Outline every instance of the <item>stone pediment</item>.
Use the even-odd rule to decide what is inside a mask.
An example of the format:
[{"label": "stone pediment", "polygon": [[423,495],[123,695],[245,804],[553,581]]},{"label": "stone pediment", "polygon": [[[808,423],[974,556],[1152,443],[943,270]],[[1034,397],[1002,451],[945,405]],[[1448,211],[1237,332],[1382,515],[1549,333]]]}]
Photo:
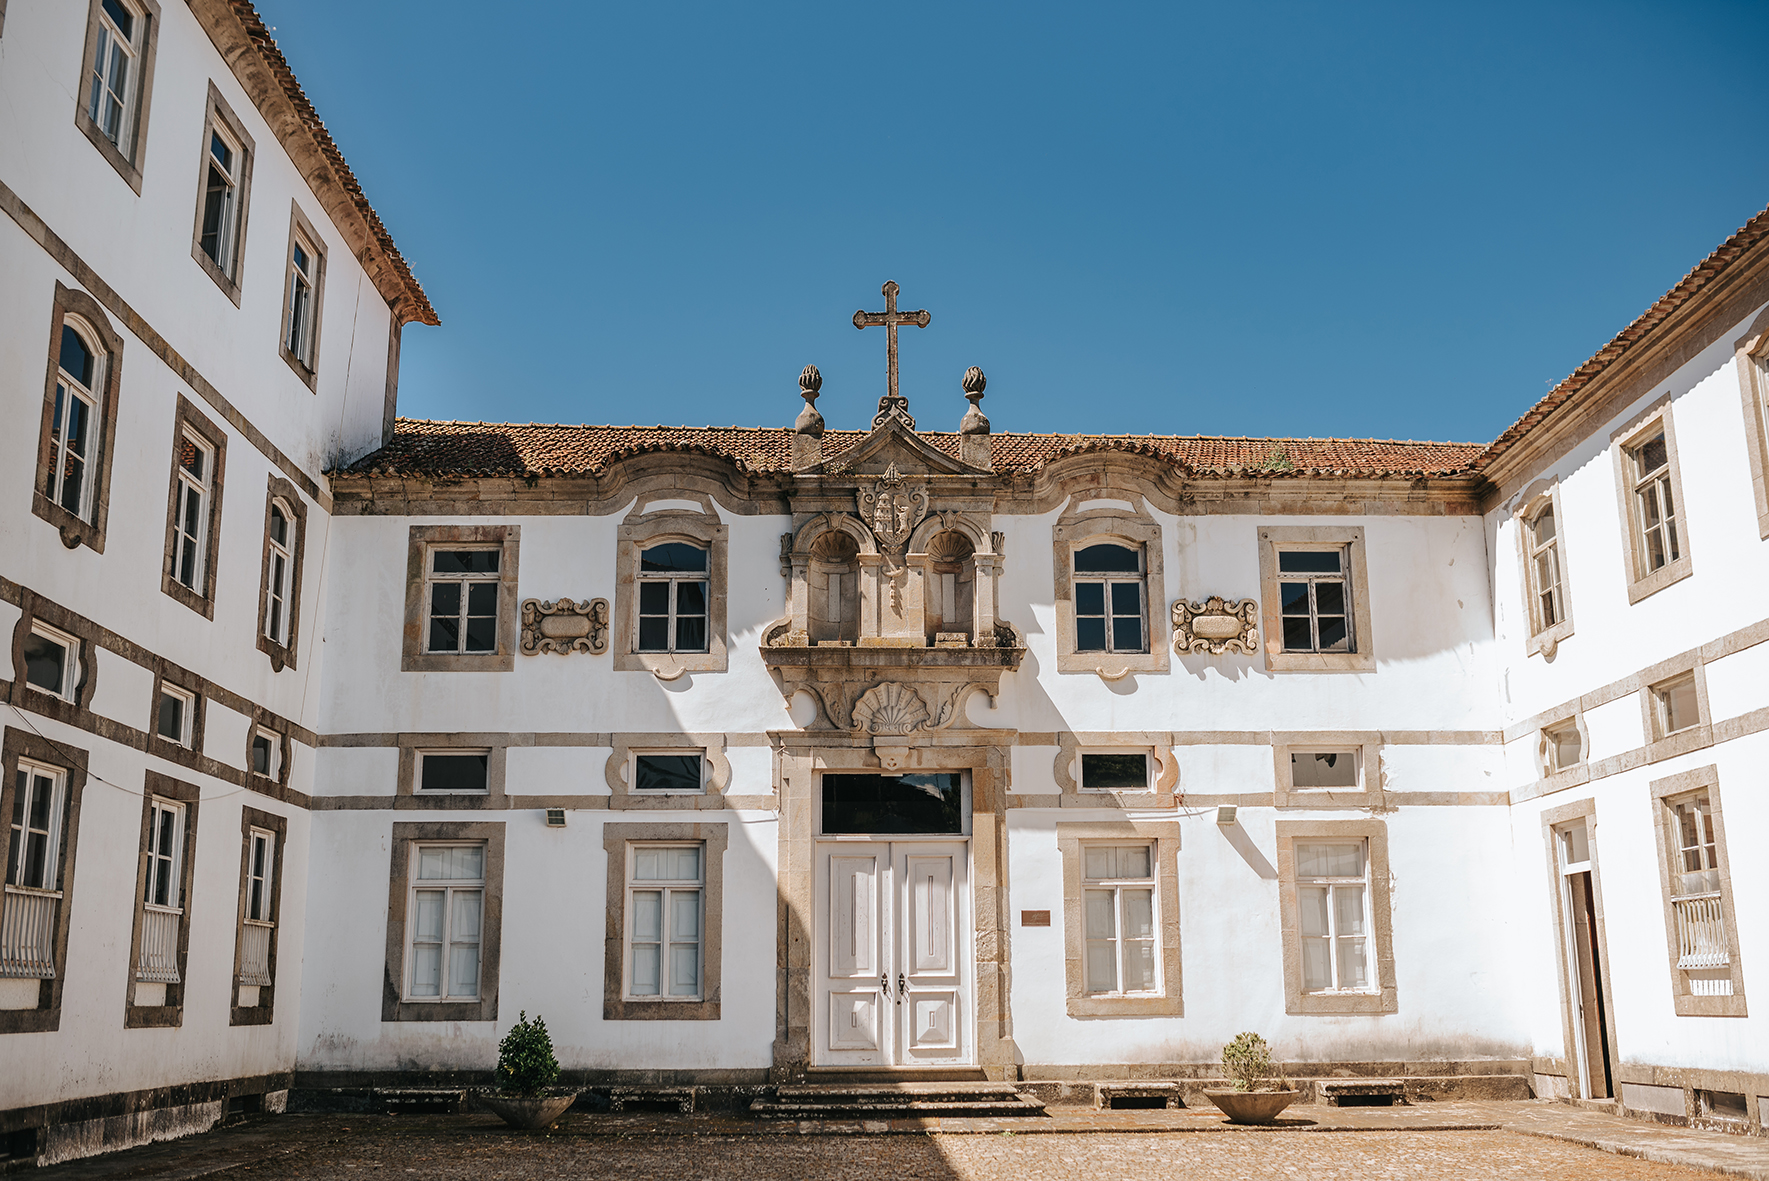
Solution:
[{"label": "stone pediment", "polygon": [[933,446],[893,416],[888,418],[854,446],[824,461],[825,474],[883,475],[893,464],[903,476],[987,474],[987,469],[973,467]]}]

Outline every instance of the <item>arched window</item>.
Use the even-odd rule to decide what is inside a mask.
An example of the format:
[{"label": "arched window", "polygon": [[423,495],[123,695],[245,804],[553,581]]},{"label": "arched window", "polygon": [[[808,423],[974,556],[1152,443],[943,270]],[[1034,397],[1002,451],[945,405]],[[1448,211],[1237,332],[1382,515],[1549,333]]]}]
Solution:
[{"label": "arched window", "polygon": [[1077,652],[1142,652],[1147,651],[1144,584],[1145,566],[1141,548],[1103,541],[1075,551],[1073,589]]},{"label": "arched window", "polygon": [[930,639],[941,633],[970,635],[974,620],[975,578],[974,547],[967,536],[955,530],[946,530],[930,538],[927,548],[926,621]]},{"label": "arched window", "polygon": [[97,436],[102,418],[97,391],[102,389],[104,354],[76,322],[68,318],[62,325],[51,430],[48,498],[82,520],[92,521],[95,479],[92,470],[99,440]]},{"label": "arched window", "polygon": [[840,531],[831,531],[819,536],[812,546],[809,570],[809,637],[814,641],[839,640],[857,640],[859,632],[858,546],[852,538]]},{"label": "arched window", "polygon": [[1559,541],[1553,503],[1550,499],[1527,524],[1529,555],[1529,572],[1535,631],[1542,631],[1564,621],[1561,560],[1559,550]]},{"label": "arched window", "polygon": [[270,506],[267,542],[268,552],[267,584],[264,625],[264,635],[278,646],[287,646],[289,633],[290,587],[294,566],[295,524],[282,501],[276,500]]},{"label": "arched window", "polygon": [[638,580],[638,652],[707,652],[708,551],[687,542],[666,542],[641,550]]}]

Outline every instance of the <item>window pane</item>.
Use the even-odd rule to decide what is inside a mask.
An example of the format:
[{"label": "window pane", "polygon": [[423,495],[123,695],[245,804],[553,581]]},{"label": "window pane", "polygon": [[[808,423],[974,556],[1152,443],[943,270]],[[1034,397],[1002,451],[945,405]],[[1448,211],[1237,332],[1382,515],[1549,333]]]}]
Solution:
[{"label": "window pane", "polygon": [[470,616],[467,622],[464,651],[469,652],[491,652],[496,650],[496,617]]},{"label": "window pane", "polygon": [[102,0],[102,8],[114,23],[124,39],[128,41],[133,41],[133,15],[116,0]]},{"label": "window pane", "polygon": [[1556,534],[1555,520],[1552,507],[1548,506],[1543,509],[1534,520],[1533,527],[1534,539],[1537,545],[1543,545],[1552,540]]},{"label": "window pane", "polygon": [[1142,622],[1140,616],[1114,616],[1112,630],[1113,650],[1120,652],[1139,652],[1143,650],[1142,633]]},{"label": "window pane", "polygon": [[641,651],[669,651],[669,621],[667,617],[642,617],[639,626],[639,639],[638,646]]},{"label": "window pane", "polygon": [[1338,940],[1340,988],[1368,988],[1368,977],[1366,957],[1366,939],[1359,938],[1342,938]]},{"label": "window pane", "polygon": [[692,943],[683,945],[671,945],[671,966],[670,994],[674,996],[696,996],[699,991],[699,946]]},{"label": "window pane", "polygon": [[1075,552],[1075,570],[1079,572],[1102,573],[1140,573],[1140,550],[1108,543],[1090,546]]},{"label": "window pane", "polygon": [[675,941],[695,941],[699,939],[700,918],[699,911],[700,899],[698,891],[675,890],[670,893],[670,940]]},{"label": "window pane", "polygon": [[450,965],[449,996],[454,997],[476,997],[478,992],[477,984],[479,959],[479,947],[475,944],[457,945],[450,947]]},{"label": "window pane", "polygon": [[1291,752],[1292,786],[1297,788],[1356,787],[1356,755],[1349,751],[1330,752]]},{"label": "window pane", "polygon": [[836,773],[823,775],[823,832],[831,834],[856,833],[938,833],[955,834],[963,832],[962,781],[958,773],[920,773],[891,776],[868,773]]},{"label": "window pane", "polygon": [[252,771],[257,775],[268,776],[270,772],[271,756],[272,751],[270,739],[262,735],[255,735],[252,744]]},{"label": "window pane", "polygon": [[431,585],[431,615],[438,616],[458,617],[460,611],[461,595],[461,584],[457,582],[436,582]]},{"label": "window pane", "polygon": [[1309,613],[1309,584],[1302,582],[1280,583],[1281,613],[1288,616],[1298,615],[1306,618]]},{"label": "window pane", "polygon": [[639,610],[642,615],[667,615],[669,611],[669,583],[656,581],[639,583]]},{"label": "window pane", "polygon": [[640,755],[635,758],[634,790],[657,791],[698,792],[702,789],[701,755]]},{"label": "window pane", "polygon": [[422,767],[419,790],[434,791],[482,791],[487,790],[489,755],[484,753],[466,754],[436,754],[426,753],[420,756]]},{"label": "window pane", "polygon": [[1099,616],[1090,618],[1077,618],[1076,623],[1076,646],[1078,651],[1104,651],[1106,647],[1106,637],[1105,620]]},{"label": "window pane", "polygon": [[1141,584],[1134,582],[1113,582],[1111,588],[1112,614],[1120,616],[1126,615],[1141,616]]},{"label": "window pane", "polygon": [[677,626],[676,650],[688,652],[704,651],[706,647],[706,621],[703,616],[678,618]]},{"label": "window pane", "polygon": [[1321,615],[1342,615],[1346,614],[1344,587],[1343,583],[1332,581],[1321,581],[1314,584],[1317,613]]},{"label": "window pane", "polygon": [[1665,707],[1666,733],[1682,730],[1696,724],[1698,720],[1696,689],[1693,679],[1686,679],[1664,687],[1660,694]]},{"label": "window pane", "polygon": [[1089,992],[1111,992],[1117,989],[1115,953],[1116,945],[1112,943],[1089,942],[1086,949],[1086,963],[1087,987]]},{"label": "window pane", "polygon": [[1341,571],[1341,553],[1337,551],[1280,551],[1278,555],[1278,565],[1281,573],[1336,573]]},{"label": "window pane", "polygon": [[458,623],[453,617],[432,617],[427,652],[459,652],[459,640],[460,632]]},{"label": "window pane", "polygon": [[707,551],[686,543],[674,542],[651,547],[641,552],[640,571],[666,573],[689,572],[703,572],[707,570]]},{"label": "window pane", "polygon": [[667,871],[673,880],[700,881],[700,850],[696,848],[679,847],[664,850],[663,863],[668,867]]},{"label": "window pane", "polygon": [[1123,991],[1130,992],[1139,991],[1144,992],[1151,991],[1156,987],[1155,966],[1155,944],[1150,940],[1138,940],[1124,944],[1124,976]]},{"label": "window pane", "polygon": [[270,535],[272,540],[278,544],[286,544],[287,536],[287,520],[279,506],[273,505],[270,514]]},{"label": "window pane", "polygon": [[1330,941],[1324,938],[1303,938],[1301,945],[1303,965],[1304,991],[1315,992],[1332,988],[1332,980],[1330,958]]},{"label": "window pane", "polygon": [[1084,897],[1085,935],[1087,939],[1113,939],[1116,935],[1115,904],[1112,890],[1087,890]]},{"label": "window pane", "polygon": [[1141,754],[1081,754],[1082,787],[1090,789],[1116,789],[1145,790],[1148,786],[1148,756]]},{"label": "window pane", "polygon": [[494,549],[480,550],[433,550],[433,572],[440,574],[493,574],[499,571],[501,551]]},{"label": "window pane", "polygon": [[1124,889],[1121,894],[1123,913],[1123,934],[1125,938],[1150,938],[1154,935],[1153,918],[1152,889]]},{"label": "window pane", "polygon": [[421,997],[440,996],[441,974],[441,947],[436,945],[413,948],[413,961],[411,995]]},{"label": "window pane", "polygon": [[705,615],[707,606],[706,591],[707,583],[698,581],[677,582],[677,615]]},{"label": "window pane", "polygon": [[1320,651],[1345,650],[1348,646],[1348,633],[1345,617],[1321,615],[1317,620]]},{"label": "window pane", "polygon": [[1075,601],[1075,610],[1078,615],[1104,615],[1105,584],[1101,582],[1081,581],[1074,585]]},{"label": "window pane", "polygon": [[63,324],[58,363],[63,371],[88,390],[92,388],[94,376],[94,356],[78,332],[69,325]]},{"label": "window pane", "polygon": [[661,950],[657,944],[632,947],[632,976],[631,991],[633,995],[647,996],[660,994],[659,981]]},{"label": "window pane", "polygon": [[45,873],[48,849],[48,837],[46,832],[29,832],[25,842],[25,870],[22,884],[37,888],[47,888],[48,884]]},{"label": "window pane", "polygon": [[481,919],[481,892],[477,890],[455,890],[452,895],[453,903],[450,936],[455,943],[476,942],[480,938]]},{"label": "window pane", "polygon": [[1294,651],[1305,651],[1312,650],[1314,646],[1310,624],[1308,617],[1285,616],[1282,621],[1284,638],[1283,642],[1285,650]]},{"label": "window pane", "polygon": [[475,881],[481,878],[483,870],[483,846],[430,846],[420,848],[419,880],[458,880]]},{"label": "window pane", "polygon": [[421,941],[435,942],[442,940],[444,928],[444,909],[446,892],[439,890],[421,890],[416,892],[416,911],[414,929],[414,938]]},{"label": "window pane", "polygon": [[1340,936],[1364,935],[1364,887],[1347,885],[1334,887],[1333,892],[1336,930]]},{"label": "window pane", "polygon": [[467,583],[468,599],[468,616],[495,616],[497,612],[498,583],[480,581]]},{"label": "window pane", "polygon": [[632,939],[645,941],[656,941],[662,938],[662,890],[634,891],[632,909]]},{"label": "window pane", "polygon": [[1660,434],[1638,448],[1636,454],[1639,474],[1643,476],[1665,466],[1668,460],[1668,454],[1665,436]]},{"label": "window pane", "polygon": [[1299,877],[1361,877],[1363,873],[1363,843],[1358,842],[1329,844],[1299,843],[1296,847],[1297,873]]},{"label": "window pane", "polygon": [[67,652],[64,646],[41,635],[31,633],[25,637],[23,646],[28,683],[58,694],[62,693],[67,657]]},{"label": "window pane", "polygon": [[1084,877],[1094,880],[1109,879],[1116,877],[1116,865],[1115,850],[1111,847],[1086,846],[1082,848]]},{"label": "window pane", "polygon": [[1329,931],[1328,900],[1329,891],[1326,887],[1298,886],[1300,928],[1303,935],[1309,937],[1326,935]]}]

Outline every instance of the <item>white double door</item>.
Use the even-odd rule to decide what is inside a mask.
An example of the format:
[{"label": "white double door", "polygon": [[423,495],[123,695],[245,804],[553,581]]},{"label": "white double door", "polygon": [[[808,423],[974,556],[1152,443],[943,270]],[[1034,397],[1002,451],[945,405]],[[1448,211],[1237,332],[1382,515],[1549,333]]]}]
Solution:
[{"label": "white double door", "polygon": [[973,1058],[971,919],[967,841],[955,839],[942,841],[843,841],[818,844],[814,939],[814,1066],[942,1066],[970,1064]]}]

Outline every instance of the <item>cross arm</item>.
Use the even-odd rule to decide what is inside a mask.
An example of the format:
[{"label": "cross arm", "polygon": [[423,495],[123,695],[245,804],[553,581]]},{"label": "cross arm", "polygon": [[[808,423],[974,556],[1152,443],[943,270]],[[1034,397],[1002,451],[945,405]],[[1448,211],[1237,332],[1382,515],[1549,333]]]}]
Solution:
[{"label": "cross arm", "polygon": [[874,312],[856,311],[853,318],[854,325],[859,329],[871,326],[908,326],[927,327],[931,319],[929,312],[924,309],[913,312]]}]

